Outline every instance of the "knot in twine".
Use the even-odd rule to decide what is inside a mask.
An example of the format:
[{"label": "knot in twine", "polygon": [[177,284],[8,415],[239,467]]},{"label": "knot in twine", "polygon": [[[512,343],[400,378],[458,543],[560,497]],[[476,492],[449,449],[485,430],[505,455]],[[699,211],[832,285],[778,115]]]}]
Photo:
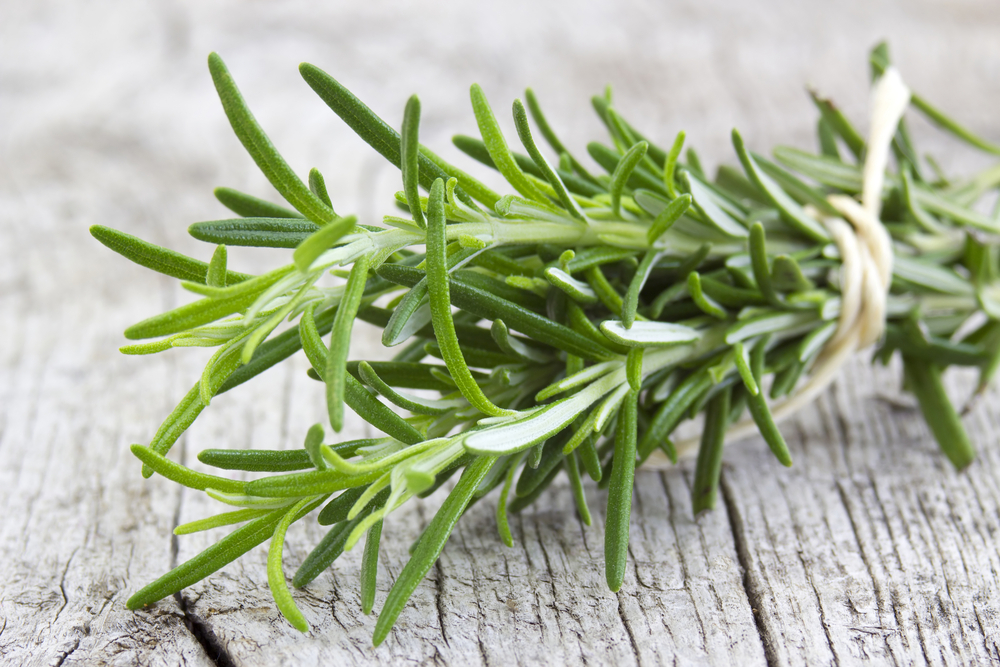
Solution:
[{"label": "knot in twine", "polygon": [[[842,217],[824,215],[813,207],[806,207],[807,212],[822,223],[838,247],[842,262],[840,273],[841,305],[837,328],[816,359],[806,382],[771,411],[775,422],[781,421],[812,400],[827,388],[853,353],[864,349],[878,341],[885,327],[886,305],[891,278],[893,259],[891,238],[879,219],[884,181],[891,143],[897,126],[909,102],[910,92],[896,69],[889,66],[874,87],[871,106],[871,124],[864,165],[861,202],[844,195],[830,195],[826,200]],[[745,420],[727,430],[726,441],[736,440],[757,432],[754,420]],[[696,453],[701,438],[696,437],[678,441],[677,448],[679,457],[690,458]]]}]

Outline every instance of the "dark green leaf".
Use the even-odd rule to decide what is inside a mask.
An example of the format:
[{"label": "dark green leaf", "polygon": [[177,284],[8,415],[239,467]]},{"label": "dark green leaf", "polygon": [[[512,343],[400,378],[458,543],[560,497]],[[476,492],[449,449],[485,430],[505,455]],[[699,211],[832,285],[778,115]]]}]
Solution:
[{"label": "dark green leaf", "polygon": [[304,450],[244,450],[208,449],[201,451],[198,455],[198,460],[204,464],[223,469],[257,472],[287,472],[308,469],[313,466],[308,453]]},{"label": "dark green leaf", "polygon": [[369,259],[366,254],[356,259],[351,271],[331,331],[331,341],[322,375],[326,383],[326,394],[330,421],[334,430],[339,432],[343,425],[343,405],[347,380],[346,362],[350,344],[350,337],[368,274]]},{"label": "dark green leaf", "polygon": [[379,545],[382,531],[383,521],[379,520],[368,531],[363,554],[360,581],[360,594],[363,613],[367,615],[371,613],[374,603],[377,579],[377,567],[379,552]]},{"label": "dark green leaf", "polygon": [[376,647],[383,642],[415,589],[436,561],[458,519],[463,513],[479,484],[496,461],[495,457],[483,457],[477,459],[464,472],[459,481],[422,535],[415,553],[399,574],[387,598],[374,630],[373,643]]},{"label": "dark green leaf", "polygon": [[617,216],[621,216],[620,205],[621,197],[626,184],[634,171],[646,153],[649,145],[645,142],[640,142],[631,147],[617,163],[612,174],[610,189],[612,211]]},{"label": "dark green leaf", "polygon": [[419,180],[419,138],[420,104],[418,96],[414,95],[408,99],[405,109],[402,130],[400,134],[401,154],[400,166],[407,203],[414,221],[421,229],[426,227],[421,207],[418,188]]},{"label": "dark green leaf", "polygon": [[[519,331],[539,342],[591,360],[602,361],[612,357],[613,353],[572,330],[502,298],[463,283],[457,277],[452,277],[449,282],[451,300],[452,304],[477,316],[487,320],[502,319],[512,329]],[[423,277],[423,272],[403,266],[384,264],[376,270],[380,276],[398,284],[412,286]]]},{"label": "dark green leaf", "polygon": [[[89,232],[105,246],[139,265],[178,279],[205,284],[207,276],[209,264],[147,242],[123,232],[99,225],[92,225]],[[226,284],[233,284],[254,278],[254,276],[235,272],[226,271]]]},{"label": "dark green leaf", "polygon": [[[401,166],[400,135],[342,85],[323,71],[312,65],[303,62],[299,69],[303,78],[331,109],[348,124],[355,133],[397,168]],[[469,193],[491,208],[501,197],[474,179],[441,160],[421,146],[419,160],[419,179],[422,186],[428,190],[436,178],[447,179],[450,175],[458,178],[460,187],[456,190],[456,195],[467,204],[474,205]]]},{"label": "dark green leaf", "polygon": [[195,238],[202,241],[237,246],[287,248],[295,248],[321,227],[310,221],[281,218],[239,218],[235,219],[202,222],[192,224],[187,231]]},{"label": "dark green leaf", "polygon": [[610,591],[617,592],[620,588],[624,578],[627,562],[629,532],[634,474],[636,459],[637,411],[638,391],[630,390],[621,407],[616,430],[613,464],[608,494],[605,536],[606,580]]},{"label": "dark green leaf", "polygon": [[726,388],[708,402],[695,471],[694,481],[691,492],[692,496],[692,508],[695,515],[715,507],[716,498],[721,470],[723,446],[731,408],[731,388]]},{"label": "dark green leaf", "polygon": [[243,217],[288,218],[303,218],[301,214],[296,211],[290,210],[276,204],[230,188],[218,187],[213,191],[218,201],[235,213]]},{"label": "dark green leaf", "polygon": [[280,508],[237,529],[218,542],[145,587],[130,597],[126,603],[127,608],[134,610],[146,606],[173,594],[213,573],[271,537],[275,527],[286,513],[286,508]]},{"label": "dark green leaf", "polygon": [[[792,460],[784,439],[774,422],[762,390],[755,396],[748,396],[747,406],[762,436],[780,463],[787,467],[792,466]],[[754,348],[751,353],[750,366],[758,386],[762,386],[765,347],[766,343],[763,338]]]},{"label": "dark green leaf", "polygon": [[429,300],[435,336],[450,374],[455,381],[460,391],[469,403],[485,414],[495,416],[515,414],[493,404],[484,394],[471,374],[461,351],[451,312],[451,301],[446,256],[446,239],[444,209],[444,183],[439,178],[432,186],[429,199],[426,242],[427,251],[426,262],[426,272]]},{"label": "dark green leaf", "polygon": [[325,204],[302,182],[277,151],[251,113],[223,61],[215,52],[209,55],[209,68],[225,112],[236,135],[267,178],[283,197],[306,217],[320,225],[325,225],[338,218],[332,208]]},{"label": "dark green leaf", "polygon": [[538,149],[533,140],[527,118],[527,113],[520,100],[515,100],[513,107],[513,113],[516,127],[520,140],[543,175],[555,191],[564,208],[575,218],[584,222],[585,218],[580,208],[570,195],[565,185],[560,178],[547,162]]},{"label": "dark green leaf", "polygon": [[293,585],[297,588],[302,588],[311,582],[325,570],[342,554],[348,538],[351,532],[364,518],[383,505],[388,498],[391,489],[385,489],[377,494],[367,506],[352,520],[338,523],[334,525],[300,565],[293,578]]}]

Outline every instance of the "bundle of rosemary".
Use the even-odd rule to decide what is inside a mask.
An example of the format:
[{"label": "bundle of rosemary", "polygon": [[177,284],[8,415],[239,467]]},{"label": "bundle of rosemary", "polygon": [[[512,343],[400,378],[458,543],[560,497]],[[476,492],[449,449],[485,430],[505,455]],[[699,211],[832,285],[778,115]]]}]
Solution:
[{"label": "bundle of rosemary", "polygon": [[[875,342],[878,361],[901,354],[906,380],[943,452],[960,469],[975,453],[942,384],[941,371],[952,365],[977,367],[984,388],[1000,362],[1000,215],[979,213],[977,203],[1000,186],[1000,167],[953,181],[919,160],[902,115],[908,103],[955,137],[991,154],[1000,153],[904,87],[881,44],[870,56],[875,86],[871,134],[867,142],[831,102],[816,96],[820,154],[779,147],[770,159],[748,150],[737,131],[732,138],[741,169],[724,166],[710,179],[680,133],[667,151],[650,142],[617,112],[609,92],[592,100],[610,135],[610,144],[590,143],[586,151],[606,173],[591,172],[560,143],[530,90],[512,106],[518,137],[528,155],[512,152],[480,87],[471,87],[472,105],[482,138],[454,137],[459,149],[500,172],[517,194],[502,195],[418,144],[419,100],[410,98],[398,133],[331,77],[310,64],[299,67],[303,78],[352,129],[401,170],[403,190],[395,196],[402,213],[373,226],[335,212],[319,171],[300,181],[255,121],[219,56],[209,56],[210,70],[227,116],[243,145],[293,210],[223,187],[214,193],[238,218],[193,224],[189,233],[217,246],[208,264],[101,226],[90,230],[107,247],[144,266],[174,277],[201,299],[136,324],[124,334],[137,342],[121,348],[125,354],[147,354],[185,346],[217,346],[202,375],[146,445],[132,445],[147,477],[155,472],[237,509],[177,527],[177,535],[243,523],[213,546],[136,593],[127,606],[141,608],[200,580],[269,538],[268,580],[279,611],[299,630],[309,629],[287,586],[281,562],[288,526],[313,512],[329,531],[296,571],[292,584],[304,587],[365,536],[360,590],[365,613],[372,611],[382,521],[410,497],[430,495],[454,475],[459,478],[412,551],[380,611],[373,642],[382,643],[415,588],[436,561],[454,525],[469,505],[500,486],[496,515],[501,541],[512,545],[507,516],[536,501],[561,470],[568,476],[582,520],[589,525],[583,475],[608,488],[605,552],[607,584],[616,591],[624,581],[634,469],[658,450],[671,460],[697,446],[693,506],[699,512],[715,504],[724,442],[749,427],[758,430],[782,465],[792,461],[775,421],[821,390],[848,354]],[[170,448],[215,396],[247,381],[302,349],[325,388],[332,431],[341,430],[345,404],[386,436],[329,444],[320,423],[310,429],[302,449],[294,451],[203,450],[198,460],[218,468],[274,474],[244,482],[193,471],[166,458]],[[292,263],[259,276],[227,270],[229,246],[293,248]],[[380,326],[385,346],[402,346],[393,361],[347,361],[355,318]],[[702,434],[693,443],[670,440],[679,424],[703,414]],[[549,163],[537,145],[528,116],[558,157]],[[886,173],[890,150],[898,169]]]}]

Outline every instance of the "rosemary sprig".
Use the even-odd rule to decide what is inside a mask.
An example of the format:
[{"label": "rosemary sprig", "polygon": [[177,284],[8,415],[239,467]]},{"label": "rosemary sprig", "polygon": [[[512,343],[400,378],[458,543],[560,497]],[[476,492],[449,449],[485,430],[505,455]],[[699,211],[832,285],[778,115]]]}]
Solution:
[{"label": "rosemary sprig", "polygon": [[[214,192],[239,218],[195,223],[190,233],[216,246],[207,264],[105,227],[91,228],[96,239],[134,262],[178,279],[202,299],[141,322],[126,331],[128,355],[192,346],[218,348],[204,372],[147,444],[132,446],[147,476],[155,472],[237,508],[177,528],[178,534],[243,523],[221,541],[131,596],[129,608],[143,607],[192,584],[271,537],[267,577],[279,610],[297,629],[308,630],[283,574],[282,553],[287,527],[315,511],[329,532],[302,564],[291,583],[303,587],[366,536],[360,586],[364,613],[373,610],[379,544],[388,514],[414,496],[426,496],[460,472],[458,481],[414,548],[379,614],[373,642],[383,642],[413,591],[436,560],[457,520],[472,502],[500,486],[496,515],[500,540],[513,544],[508,515],[534,503],[561,470],[566,470],[582,520],[591,523],[580,470],[608,488],[605,555],[608,586],[617,591],[625,572],[634,469],[659,449],[675,462],[680,452],[671,437],[682,422],[705,413],[692,494],[696,513],[714,507],[727,433],[745,412],[783,466],[792,458],[772,415],[773,400],[795,394],[843,333],[838,322],[857,276],[823,220],[838,214],[837,196],[859,197],[865,187],[866,141],[834,105],[816,94],[819,154],[779,146],[772,160],[752,152],[737,131],[732,134],[739,169],[724,165],[711,180],[690,148],[682,161],[683,131],[666,151],[638,132],[615,108],[609,92],[592,103],[610,133],[611,145],[591,143],[586,150],[607,173],[594,176],[562,145],[531,90],[512,110],[525,155],[512,151],[481,88],[471,87],[472,107],[483,138],[455,137],[456,146],[502,174],[517,194],[499,194],[418,143],[420,101],[410,98],[398,133],[330,76],[309,64],[299,68],[308,85],[367,142],[401,170],[402,191],[395,200],[409,216],[386,216],[379,227],[335,214],[319,171],[301,181],[250,113],[221,58],[212,53],[208,63],[226,114],[247,150],[294,211],[225,187]],[[980,213],[976,203],[1000,187],[1000,166],[963,179],[928,181],[904,123],[892,139],[898,169],[885,175],[879,224],[891,238],[894,260],[877,360],[901,353],[906,379],[945,454],[959,470],[971,462],[975,451],[940,381],[951,365],[977,367],[985,389],[1000,362],[1000,216]],[[386,436],[327,445],[320,425],[311,428],[303,449],[291,452],[206,450],[198,459],[217,468],[266,474],[247,483],[196,472],[167,459],[169,449],[215,396],[249,380],[302,349],[313,367],[309,375],[325,384],[331,426],[341,429],[344,403]],[[227,270],[227,246],[294,248],[290,264],[256,277]],[[393,362],[348,361],[352,324],[357,317],[383,328],[386,346],[403,346]],[[998,150],[914,94],[912,106],[963,142],[992,154]],[[888,50],[880,44],[870,58],[876,77],[889,71]],[[557,157],[550,164],[534,141],[529,115]],[[402,418],[382,400],[410,413]]]}]

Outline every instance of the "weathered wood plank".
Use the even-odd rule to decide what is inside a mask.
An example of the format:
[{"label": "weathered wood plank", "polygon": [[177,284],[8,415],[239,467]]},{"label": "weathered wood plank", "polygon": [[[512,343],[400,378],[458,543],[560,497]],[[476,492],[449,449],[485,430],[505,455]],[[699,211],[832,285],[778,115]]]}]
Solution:
[{"label": "weathered wood plank", "polygon": [[[132,581],[146,579],[170,562],[170,529],[180,500],[177,490],[143,483],[134,460],[124,455],[128,442],[138,439],[137,424],[155,414],[156,400],[132,404],[124,415],[113,407],[125,403],[132,390],[117,380],[125,364],[109,357],[103,348],[110,340],[88,308],[67,306],[57,319],[3,307],[4,312],[20,314],[18,318],[3,318],[1,338],[6,341],[0,372],[0,501],[4,516],[0,528],[0,610],[0,655],[6,664],[43,665],[147,664],[151,665],[214,664],[185,625],[184,614],[172,598],[147,614],[137,615],[123,608]],[[139,382],[163,382],[164,365],[134,374]],[[98,357],[112,365],[113,373],[94,374],[87,368]],[[16,306],[5,298],[1,306]]]},{"label": "weathered wood plank", "polygon": [[[968,471],[956,474],[938,452],[916,408],[881,399],[895,394],[899,369],[874,369],[857,359],[829,393],[786,428],[797,467],[762,475],[761,466],[775,468],[761,442],[751,443],[727,462],[723,483],[742,560],[747,569],[747,589],[759,615],[769,658],[777,664],[843,664],[865,659],[890,664],[983,664],[995,659],[1000,600],[995,536],[998,532],[995,434],[996,413],[994,393],[967,420],[982,453]],[[953,386],[955,396],[965,395],[960,386]]]}]

